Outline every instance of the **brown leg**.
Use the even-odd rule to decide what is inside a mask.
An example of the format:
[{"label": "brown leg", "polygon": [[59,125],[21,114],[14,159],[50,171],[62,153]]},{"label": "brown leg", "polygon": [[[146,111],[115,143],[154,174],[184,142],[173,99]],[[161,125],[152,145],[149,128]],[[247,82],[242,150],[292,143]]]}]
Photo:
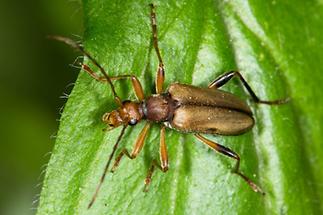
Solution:
[{"label": "brown leg", "polygon": [[159,94],[163,92],[163,87],[165,73],[164,75],[164,66],[163,62],[158,45],[158,39],[157,24],[156,19],[155,6],[152,4],[150,4],[151,10],[151,22],[153,38],[153,45],[156,52],[158,58],[159,64],[156,77],[156,93]]},{"label": "brown leg", "polygon": [[209,146],[211,148],[222,154],[230,157],[231,158],[235,159],[237,162],[234,169],[233,168],[233,173],[237,174],[238,175],[245,181],[246,181],[249,186],[256,192],[258,192],[264,195],[265,194],[259,186],[257,185],[250,179],[246,176],[240,172],[240,158],[238,154],[228,148],[225,147],[212,141],[207,139],[199,134],[195,134],[196,137],[205,144]]},{"label": "brown leg", "polygon": [[160,146],[159,150],[160,152],[160,156],[161,168],[164,172],[168,170],[168,160],[167,147],[165,141],[165,128],[163,125],[160,131]]},{"label": "brown leg", "polygon": [[161,165],[158,164],[156,160],[153,160],[148,171],[145,181],[145,186],[143,191],[146,192],[148,191],[148,188],[151,182],[153,171],[154,173],[155,167],[157,167],[163,172],[167,172],[169,164],[168,165],[168,161],[167,148],[165,142],[165,129],[164,125],[161,129],[160,134],[160,161]]},{"label": "brown leg", "polygon": [[114,172],[119,165],[120,161],[125,154],[128,158],[133,159],[137,157],[137,156],[140,152],[142,148],[146,137],[151,126],[151,123],[147,122],[139,135],[136,141],[133,149],[131,153],[129,153],[127,149],[123,149],[120,154],[116,157],[114,164],[111,169],[111,172]]},{"label": "brown leg", "polygon": [[[144,100],[144,93],[140,82],[135,75],[120,75],[120,76],[110,77],[110,79],[111,81],[116,80],[118,80],[130,78],[132,83],[133,88],[138,99],[140,101]],[[107,80],[105,77],[101,77],[96,74],[91,68],[84,64],[82,64],[82,69],[86,72],[93,78],[98,81],[103,82],[107,82]]]},{"label": "brown leg", "polygon": [[254,101],[254,102],[259,103],[271,105],[276,105],[283,104],[289,101],[289,98],[285,99],[281,99],[277,100],[269,101],[260,100],[253,91],[249,85],[245,80],[239,71],[231,71],[222,75],[209,84],[208,88],[218,88],[224,85],[225,84],[234,77],[238,77],[251,96]]}]

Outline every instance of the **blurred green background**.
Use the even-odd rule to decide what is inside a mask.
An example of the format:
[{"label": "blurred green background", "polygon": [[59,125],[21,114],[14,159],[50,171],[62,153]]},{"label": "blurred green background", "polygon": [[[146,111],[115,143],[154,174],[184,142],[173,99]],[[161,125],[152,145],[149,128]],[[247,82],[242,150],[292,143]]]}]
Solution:
[{"label": "blurred green background", "polygon": [[69,66],[79,54],[67,47],[54,41],[47,40],[45,35],[57,34],[73,37],[72,33],[78,35],[82,35],[82,9],[80,1],[74,0],[46,0],[22,1],[14,0],[12,1],[0,1],[0,60],[1,64],[0,69],[0,175],[0,214],[9,215],[34,214],[38,203],[33,201],[37,200],[39,195],[46,165],[49,159],[51,150],[54,144],[54,137],[58,129],[60,110],[66,102],[63,95],[70,92],[79,70]]}]

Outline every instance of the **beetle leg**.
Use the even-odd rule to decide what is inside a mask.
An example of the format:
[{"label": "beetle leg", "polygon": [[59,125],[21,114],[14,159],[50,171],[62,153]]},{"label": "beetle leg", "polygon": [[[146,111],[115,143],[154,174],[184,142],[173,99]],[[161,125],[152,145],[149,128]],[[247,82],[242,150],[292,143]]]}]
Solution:
[{"label": "beetle leg", "polygon": [[139,101],[143,101],[145,96],[144,97],[144,93],[140,82],[136,76],[132,75],[121,75],[119,76],[111,77],[111,80],[117,80],[129,78],[131,79],[132,86],[134,90],[136,96]]},{"label": "beetle leg", "polygon": [[159,149],[160,155],[161,169],[164,173],[165,172],[168,170],[169,163],[168,165],[168,160],[167,147],[165,141],[165,126],[162,126],[160,132],[160,147]]},{"label": "beetle leg", "polygon": [[163,62],[158,45],[158,39],[157,26],[156,17],[155,6],[152,4],[150,4],[151,10],[151,21],[153,40],[153,45],[157,55],[159,63],[156,78],[156,93],[158,94],[162,93],[163,89],[164,77],[164,66]]},{"label": "beetle leg", "polygon": [[271,105],[276,105],[283,104],[289,101],[289,98],[274,100],[270,101],[260,100],[256,95],[249,85],[245,80],[239,71],[231,71],[227,73],[226,73],[223,75],[222,75],[213,81],[208,85],[208,88],[218,88],[224,85],[225,84],[234,77],[238,77],[242,83],[243,85],[249,93],[254,101],[254,102],[259,103]]},{"label": "beetle leg", "polygon": [[112,168],[111,167],[111,172],[114,172],[119,165],[120,161],[125,154],[128,158],[133,159],[137,157],[137,156],[140,152],[144,144],[145,139],[151,126],[151,123],[147,122],[138,137],[135,143],[135,145],[131,153],[129,153],[127,149],[124,148],[116,158]]},{"label": "beetle leg", "polygon": [[145,181],[145,186],[143,191],[146,192],[148,191],[148,188],[151,182],[152,175],[155,169],[155,167],[158,167],[164,173],[168,171],[168,167],[169,167],[168,161],[167,148],[165,142],[165,128],[163,125],[160,131],[160,146],[159,150],[160,154],[160,161],[161,165],[158,164],[156,160],[153,160],[147,173],[147,175]]},{"label": "beetle leg", "polygon": [[160,169],[163,173],[164,171],[164,173],[168,171],[168,168],[164,168],[159,164],[158,163],[156,160],[153,160],[147,173],[147,175],[145,179],[145,185],[143,191],[144,192],[148,192],[148,189],[151,182],[153,173],[155,169],[155,167],[159,167],[157,168]]},{"label": "beetle leg", "polygon": [[157,72],[155,84],[156,86],[156,93],[159,94],[163,92],[163,85],[165,77],[165,75],[163,65],[161,67],[161,64],[159,64]]},{"label": "beetle leg", "polygon": [[[110,79],[111,81],[116,80],[127,79],[127,78],[131,79],[132,86],[134,90],[135,94],[139,101],[145,100],[144,99],[144,93],[140,82],[136,76],[132,75],[119,75],[121,76],[110,77]],[[100,82],[107,82],[107,80],[105,77],[101,77],[96,74],[90,67],[84,64],[82,64],[82,69],[90,75],[91,77]]]},{"label": "beetle leg", "polygon": [[207,139],[199,134],[195,134],[196,137],[205,144],[209,146],[211,148],[222,154],[234,159],[237,161],[235,166],[232,172],[238,175],[256,192],[258,192],[264,195],[265,194],[259,186],[257,185],[249,178],[242,173],[240,171],[240,156],[236,153],[230,149],[223,146],[219,144]]}]

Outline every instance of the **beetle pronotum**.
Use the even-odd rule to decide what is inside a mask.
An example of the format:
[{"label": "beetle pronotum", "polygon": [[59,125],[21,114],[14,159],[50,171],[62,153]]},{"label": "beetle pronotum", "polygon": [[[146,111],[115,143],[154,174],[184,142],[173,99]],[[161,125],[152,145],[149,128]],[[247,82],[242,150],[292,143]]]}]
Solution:
[{"label": "beetle pronotum", "polygon": [[[165,141],[165,127],[182,132],[193,133],[197,139],[216,151],[236,160],[236,164],[232,171],[239,176],[256,192],[264,194],[263,190],[240,171],[240,159],[239,155],[230,149],[208,139],[200,134],[235,135],[239,135],[246,132],[252,128],[254,124],[251,110],[246,103],[232,94],[222,91],[218,89],[234,77],[238,77],[255,102],[269,105],[286,103],[287,99],[268,101],[260,100],[253,91],[249,85],[238,71],[231,71],[219,77],[209,84],[207,89],[184,84],[176,83],[171,83],[167,90],[163,92],[164,74],[164,64],[158,46],[156,15],[154,5],[150,3],[151,11],[151,23],[153,39],[153,45],[157,55],[159,63],[155,82],[156,88],[156,94],[145,97],[140,81],[133,75],[122,75],[111,77],[107,74],[102,66],[79,44],[68,38],[57,36],[51,36],[51,38],[61,41],[80,51],[99,69],[103,76],[98,76],[88,65],[82,64],[82,69],[97,81],[108,83],[112,91],[115,101],[119,107],[117,109],[103,115],[102,120],[112,128],[123,126],[107,162],[102,175],[100,181],[90,202],[88,208],[92,206],[97,196],[118,146],[121,139],[128,125],[133,126],[142,120],[148,120],[135,142],[133,150],[130,152],[125,148],[121,150],[120,154],[116,156],[111,172],[115,171],[124,155],[131,159],[136,158],[143,147],[144,142],[152,123],[158,123],[161,125],[160,134],[160,164],[154,159],[149,168],[145,181],[144,191],[146,191],[151,181],[152,175],[156,167],[165,173],[168,169],[168,160],[167,149]],[[131,79],[132,86],[138,101],[122,101],[118,95],[112,82],[121,79]]]}]

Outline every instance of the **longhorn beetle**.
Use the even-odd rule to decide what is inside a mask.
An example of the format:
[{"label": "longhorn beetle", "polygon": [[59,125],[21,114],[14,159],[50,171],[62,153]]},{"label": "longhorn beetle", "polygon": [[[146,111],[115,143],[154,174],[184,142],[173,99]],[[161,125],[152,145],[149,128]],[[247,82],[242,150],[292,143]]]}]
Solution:
[{"label": "longhorn beetle", "polygon": [[[157,29],[155,7],[150,3],[151,11],[150,17],[151,21],[153,46],[156,52],[159,63],[155,82],[156,88],[156,94],[145,97],[141,84],[137,77],[133,75],[121,75],[113,77],[107,74],[103,67],[78,43],[68,38],[57,36],[50,36],[50,38],[61,41],[82,52],[100,71],[103,76],[99,76],[87,65],[81,63],[81,68],[97,81],[107,83],[111,88],[115,101],[119,107],[115,110],[104,114],[102,120],[111,128],[122,126],[122,129],[110,155],[105,167],[99,183],[89,204],[88,209],[92,206],[104,181],[111,162],[127,127],[135,125],[142,120],[147,120],[145,125],[135,142],[133,150],[130,153],[125,147],[116,157],[110,172],[115,171],[123,157],[126,156],[131,159],[136,158],[142,149],[147,135],[152,123],[157,123],[161,125],[160,132],[160,164],[154,159],[149,168],[145,181],[144,191],[147,191],[148,186],[151,182],[152,175],[156,167],[165,173],[168,169],[168,160],[167,149],[165,141],[165,127],[185,133],[193,133],[197,139],[208,146],[212,149],[220,153],[236,160],[236,164],[232,171],[242,178],[255,192],[264,193],[260,187],[240,171],[240,156],[230,149],[206,138],[201,134],[234,135],[239,135],[245,133],[253,127],[254,121],[251,110],[247,104],[232,94],[218,89],[234,77],[238,77],[250,95],[254,102],[270,105],[276,105],[286,103],[289,99],[284,99],[269,101],[260,100],[243,77],[239,71],[230,71],[219,77],[210,83],[207,88],[203,88],[179,83],[172,83],[165,92],[163,89],[163,85],[165,77],[164,65],[158,45]],[[113,83],[111,82],[122,79],[130,79],[136,96],[138,101],[121,100],[117,94]]]}]

